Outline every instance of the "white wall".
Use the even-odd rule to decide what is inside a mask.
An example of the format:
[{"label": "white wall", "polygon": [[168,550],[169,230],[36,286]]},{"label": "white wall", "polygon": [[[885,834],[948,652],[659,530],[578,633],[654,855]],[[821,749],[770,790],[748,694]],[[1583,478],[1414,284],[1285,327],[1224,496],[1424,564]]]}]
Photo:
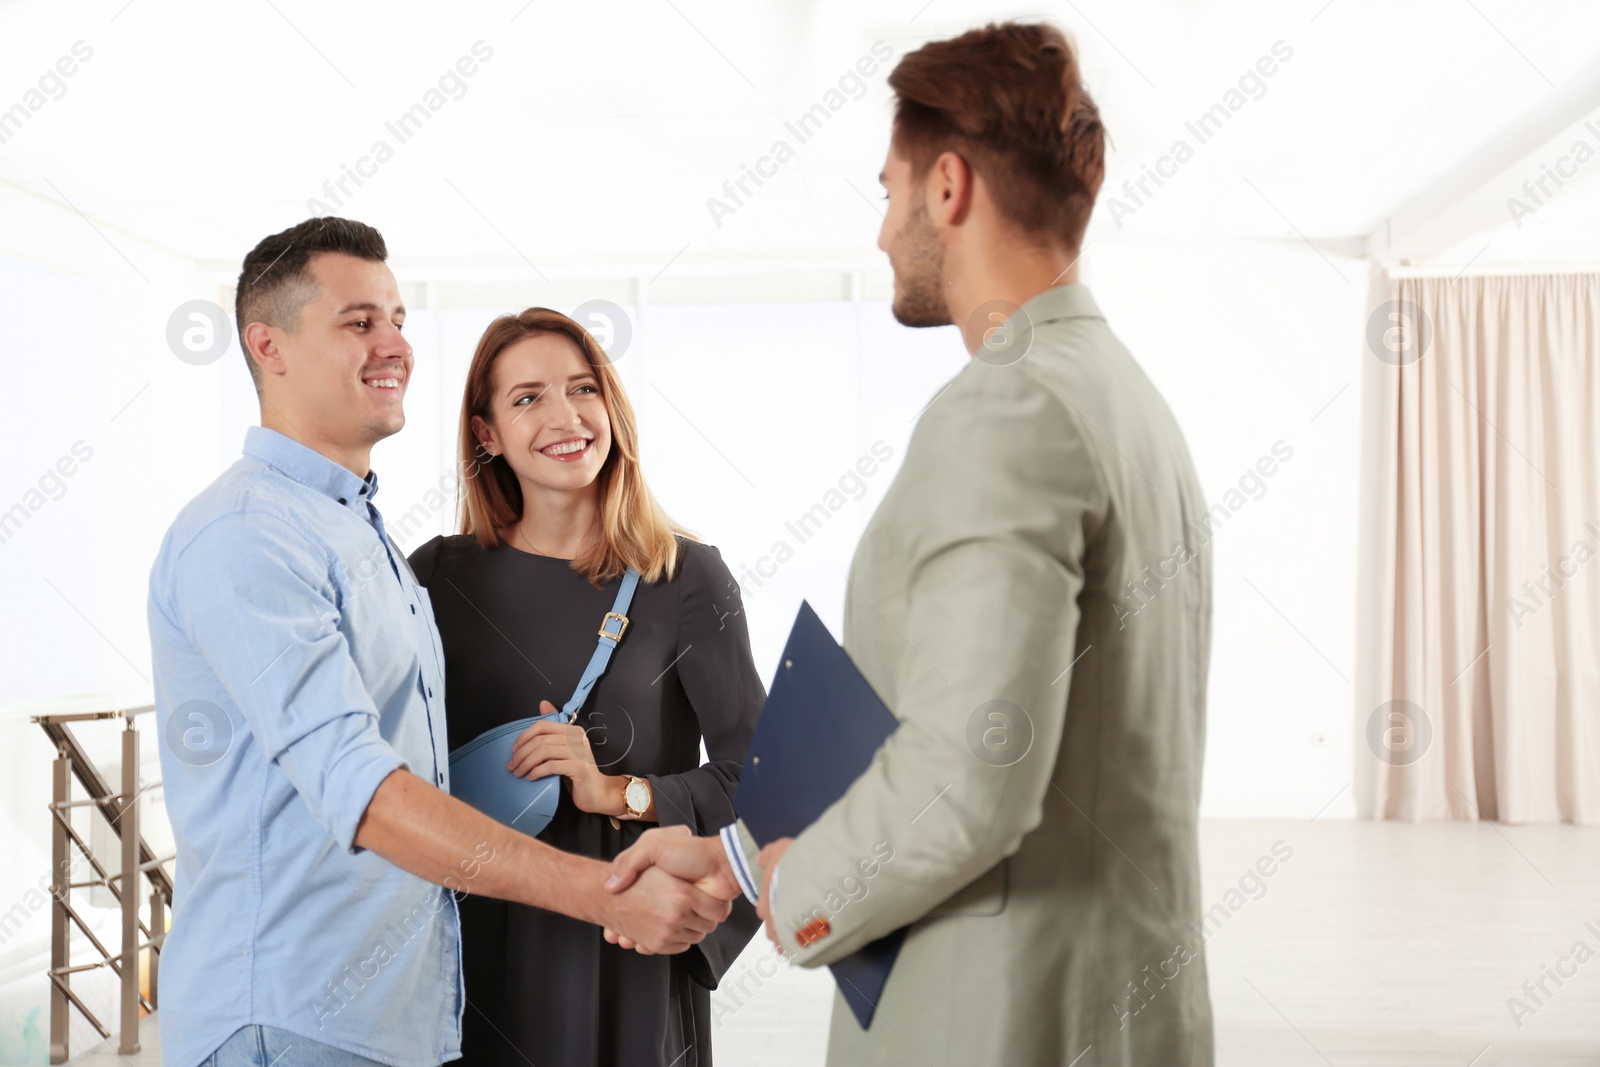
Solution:
[{"label": "white wall", "polygon": [[[1104,244],[1088,251],[1086,278],[1112,325],[1162,390],[1185,431],[1209,503],[1228,509],[1213,538],[1215,594],[1203,817],[1311,817],[1330,803],[1323,817],[1350,817],[1355,736],[1352,727],[1360,381],[1367,274],[1361,262],[1326,258],[1302,242]],[[1293,456],[1262,478],[1255,466],[1280,440]]]},{"label": "white wall", "polygon": [[[193,368],[175,359],[164,343],[167,316],[182,301],[205,295],[196,265],[96,220],[0,184],[0,376],[0,605],[0,822],[6,862],[0,864],[0,1063],[45,1063],[48,1038],[47,985],[49,910],[37,887],[49,870],[50,747],[30,712],[147,703],[149,660],[144,618],[145,580],[162,529],[195,477],[213,468],[219,411],[216,368]],[[119,754],[116,724],[95,724],[76,731],[102,767],[111,767]],[[74,984],[101,1018],[113,1017],[110,974],[89,971]],[[99,1036],[76,1015],[71,1038],[80,1049]],[[165,837],[157,798],[152,798],[152,841],[159,849]],[[85,912],[91,924],[115,923],[114,913],[90,905]]]}]

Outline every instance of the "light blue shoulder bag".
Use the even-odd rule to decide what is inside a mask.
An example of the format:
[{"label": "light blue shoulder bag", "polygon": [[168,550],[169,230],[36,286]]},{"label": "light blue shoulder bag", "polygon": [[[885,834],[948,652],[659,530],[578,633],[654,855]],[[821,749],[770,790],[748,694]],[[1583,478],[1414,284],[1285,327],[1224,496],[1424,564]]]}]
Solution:
[{"label": "light blue shoulder bag", "polygon": [[628,568],[612,608],[603,619],[596,648],[571,698],[559,712],[516,720],[486,731],[449,754],[450,794],[500,822],[529,835],[538,835],[552,819],[559,801],[559,776],[550,775],[531,780],[517,776],[505,768],[516,738],[532,724],[547,720],[571,724],[604,671],[628,626],[627,612],[641,575],[637,569]]}]

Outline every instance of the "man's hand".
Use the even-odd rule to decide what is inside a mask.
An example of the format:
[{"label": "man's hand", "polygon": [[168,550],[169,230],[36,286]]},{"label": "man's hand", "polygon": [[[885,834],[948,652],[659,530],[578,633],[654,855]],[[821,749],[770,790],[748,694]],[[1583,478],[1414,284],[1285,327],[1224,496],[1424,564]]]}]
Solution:
[{"label": "man's hand", "polygon": [[732,907],[729,901],[711,895],[660,868],[651,867],[638,872],[628,888],[615,890],[618,895],[610,898],[605,928],[607,940],[647,955],[679,953],[698,943],[728,917]]},{"label": "man's hand", "polygon": [[[618,855],[612,862],[612,874],[605,884],[612,893],[625,893],[652,873],[677,879],[723,906],[722,919],[731,911],[731,902],[741,893],[718,837],[695,837],[686,825],[647,830],[635,844]],[[635,948],[647,954],[655,950],[623,928],[607,926],[605,934],[607,940],[624,948]]]},{"label": "man's hand", "polygon": [[704,892],[723,901],[731,901],[740,895],[740,890],[724,851],[719,837],[696,837],[686,825],[652,829],[643,833],[635,844],[618,855],[612,862],[612,874],[605,886],[614,893],[628,888],[641,873],[651,867],[658,867],[680,879],[694,884]]},{"label": "man's hand", "polygon": [[776,929],[771,908],[772,904],[771,884],[781,858],[793,843],[794,839],[786,837],[772,841],[759,852],[756,863],[763,870],[763,883],[760,888],[757,915],[764,922],[767,935],[781,955],[785,950]]}]

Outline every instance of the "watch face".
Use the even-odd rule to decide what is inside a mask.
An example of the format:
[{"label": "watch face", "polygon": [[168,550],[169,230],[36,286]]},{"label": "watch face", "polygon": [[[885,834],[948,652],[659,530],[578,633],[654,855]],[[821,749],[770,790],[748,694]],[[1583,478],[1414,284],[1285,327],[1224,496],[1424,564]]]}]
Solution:
[{"label": "watch face", "polygon": [[636,813],[642,813],[648,810],[650,799],[650,793],[647,783],[639,781],[630,781],[625,790],[625,800],[632,811]]}]

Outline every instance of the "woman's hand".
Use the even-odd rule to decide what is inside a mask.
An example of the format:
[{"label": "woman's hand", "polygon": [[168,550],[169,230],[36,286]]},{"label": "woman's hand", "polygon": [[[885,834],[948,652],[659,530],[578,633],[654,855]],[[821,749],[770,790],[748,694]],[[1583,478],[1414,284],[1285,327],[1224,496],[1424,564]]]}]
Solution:
[{"label": "woman's hand", "polygon": [[[625,814],[624,777],[603,774],[597,766],[584,727],[545,720],[534,724],[517,737],[507,768],[520,777],[531,779],[553,774],[569,779],[573,803],[584,812],[613,816]],[[550,714],[559,710],[548,701],[541,701],[540,714]]]}]

